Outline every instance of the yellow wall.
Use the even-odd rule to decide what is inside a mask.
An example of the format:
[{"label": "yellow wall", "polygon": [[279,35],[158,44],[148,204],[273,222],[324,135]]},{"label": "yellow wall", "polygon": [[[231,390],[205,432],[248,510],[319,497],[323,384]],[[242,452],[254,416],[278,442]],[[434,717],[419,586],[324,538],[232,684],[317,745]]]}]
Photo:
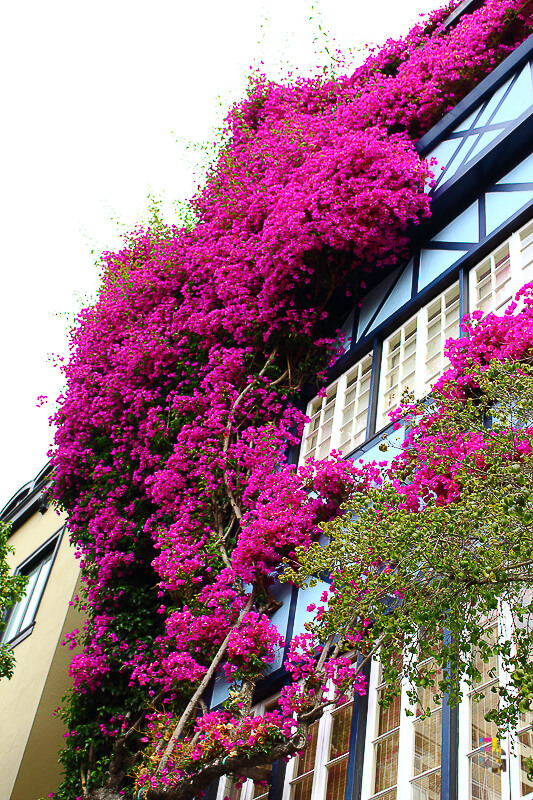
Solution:
[{"label": "yellow wall", "polygon": [[[68,666],[72,653],[60,644],[65,633],[83,624],[79,614],[67,605],[75,593],[79,573],[78,566],[65,531],[43,594],[32,633],[15,647],[16,665],[12,680],[0,680],[0,800],[37,800],[57,788],[60,781],[60,767],[57,762],[57,752],[63,740],[63,725],[52,714],[69,685]],[[44,515],[36,513],[13,534],[10,539],[16,553],[9,558],[14,569],[64,524],[65,518],[49,508]]]}]

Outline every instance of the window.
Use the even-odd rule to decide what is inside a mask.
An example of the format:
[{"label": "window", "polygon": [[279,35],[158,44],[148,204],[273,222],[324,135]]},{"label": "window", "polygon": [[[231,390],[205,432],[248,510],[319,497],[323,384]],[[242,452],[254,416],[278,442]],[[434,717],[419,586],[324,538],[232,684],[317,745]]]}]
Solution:
[{"label": "window", "polygon": [[507,242],[471,271],[471,291],[472,309],[481,310],[484,314],[491,312],[502,315],[512,296],[510,250]]},{"label": "window", "polygon": [[327,389],[325,397],[317,397],[308,404],[307,415],[311,418],[305,430],[301,457],[325,458],[333,449],[340,448],[343,454],[347,454],[366,439],[372,367],[372,352],[366,356]]},{"label": "window", "polygon": [[470,303],[472,310],[480,310],[484,313],[492,312],[501,316],[517,291],[525,284],[533,280],[533,223],[530,222],[514,234],[494,251],[483,261],[472,269],[470,273]]},{"label": "window", "polygon": [[527,283],[533,280],[533,223],[529,223],[519,232],[520,242],[520,265],[521,277],[520,282],[523,284]]},{"label": "window", "polygon": [[353,704],[350,702],[334,710],[331,715],[331,728],[326,766],[326,800],[344,800],[347,781],[348,760],[350,747],[351,729]]},{"label": "window", "polygon": [[390,421],[389,413],[401,403],[404,391],[412,392],[419,399],[430,392],[431,387],[449,366],[449,362],[443,352],[446,340],[459,337],[459,302],[460,294],[459,283],[455,284],[428,304],[384,341],[381,379],[379,389],[378,412],[378,429],[387,425]]},{"label": "window", "polygon": [[348,760],[350,746],[353,706],[353,700],[335,709],[327,709],[322,718],[310,726],[309,732],[310,740],[301,757],[298,756],[288,763],[284,795],[284,800],[309,800],[316,797],[325,800],[344,800],[346,791]]},{"label": "window", "polygon": [[381,421],[378,427],[383,427],[389,423],[389,413],[402,402],[402,396],[405,391],[415,391],[416,373],[416,361],[418,320],[416,315],[387,339],[384,344],[382,374],[380,388]]},{"label": "window", "polygon": [[450,366],[450,362],[443,352],[446,341],[451,338],[457,338],[459,334],[460,297],[459,284],[457,283],[427,306],[427,316],[425,320],[426,332],[426,342],[424,388],[424,393],[429,392],[433,384],[446,370]]},{"label": "window", "polygon": [[[442,717],[442,705],[434,700],[434,687],[424,689],[418,688],[419,702],[416,706],[413,724],[414,732],[412,793],[413,800],[440,800],[441,788]],[[422,712],[428,708],[431,714],[423,718]],[[436,672],[435,677],[437,683],[441,676]],[[426,668],[430,665],[435,662],[430,661],[425,664]]]},{"label": "window", "polygon": [[[496,706],[498,695],[491,691],[499,682],[497,658],[492,658],[488,663],[484,663],[478,656],[476,666],[481,674],[481,678],[468,693],[468,703],[470,715],[470,750],[468,754],[470,765],[470,783],[472,800],[501,800],[502,780],[501,774],[493,771],[494,762],[492,742],[497,736],[497,729],[494,723],[485,721],[485,715]],[[475,700],[480,697],[479,703]]]},{"label": "window", "polygon": [[334,383],[328,390],[324,398],[319,397],[312,401],[308,409],[308,415],[311,418],[305,439],[304,453],[305,457],[323,458],[328,455],[334,446],[332,440],[334,417],[337,395],[338,383]]},{"label": "window", "polygon": [[[409,703],[405,685],[400,695],[392,699],[388,709],[378,705],[386,687],[381,678],[381,667],[379,662],[373,662],[369,688],[369,701],[366,744],[362,781],[362,800],[440,800],[441,790],[442,710],[441,704],[434,701],[432,688],[418,690],[418,702],[414,704]],[[405,708],[411,710],[412,716],[405,715]],[[423,664],[425,669],[432,665],[430,661]],[[429,716],[422,713],[429,708]]]},{"label": "window", "polygon": [[518,776],[519,794],[519,798],[530,800],[533,798],[533,783],[527,774],[526,759],[530,758],[533,754],[533,711],[521,716],[520,722],[516,737],[517,743]]},{"label": "window", "polygon": [[345,386],[342,399],[342,413],[339,448],[344,454],[348,453],[364,442],[366,435],[368,412],[370,397],[371,376],[372,368],[372,354],[369,354],[347,373]]},{"label": "window", "polygon": [[314,778],[318,736],[319,722],[314,722],[309,729],[309,740],[306,748],[301,756],[296,756],[293,774],[293,778],[290,783],[290,800],[305,800],[311,796],[312,789]]},{"label": "window", "polygon": [[[386,790],[384,797],[388,800],[396,800],[396,792],[398,772],[398,759],[401,711],[401,698],[399,696],[394,698],[388,709],[383,708],[376,703],[373,716],[374,728],[371,753],[372,771],[370,792],[372,796]],[[379,681],[373,692],[376,701],[380,701],[386,685]]]},{"label": "window", "polygon": [[[465,786],[465,800],[533,800],[533,784],[527,777],[526,759],[533,755],[532,712],[520,716],[520,721],[517,730],[507,733],[501,741],[497,738],[498,734],[495,724],[486,721],[485,716],[498,703],[498,694],[493,691],[498,685],[505,683],[506,677],[496,657],[485,664],[478,655],[476,664],[481,676],[472,689],[464,685],[463,690],[464,700],[459,707],[459,786]],[[505,625],[509,622],[503,610],[498,617],[498,625],[493,627],[493,633],[505,636]]]},{"label": "window", "polygon": [[10,609],[7,618],[7,623],[2,635],[2,641],[16,643],[19,636],[31,632],[37,611],[52,565],[57,546],[60,540],[60,534],[56,534],[28,559],[17,568],[16,573],[27,576],[28,580],[24,597]]}]

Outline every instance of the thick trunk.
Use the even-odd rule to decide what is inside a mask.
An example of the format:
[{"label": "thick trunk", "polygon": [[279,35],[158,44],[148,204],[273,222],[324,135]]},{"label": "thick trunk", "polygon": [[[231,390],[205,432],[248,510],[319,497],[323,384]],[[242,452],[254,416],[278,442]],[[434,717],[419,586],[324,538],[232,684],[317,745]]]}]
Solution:
[{"label": "thick trunk", "polygon": [[[290,756],[306,747],[308,734],[308,723],[299,727],[297,731],[290,739],[273,747],[268,753],[258,752],[230,757],[220,757],[205,765],[198,774],[185,781],[180,781],[178,786],[150,789],[139,795],[139,800],[185,800],[193,800],[196,794],[210,785],[214,780],[228,774],[253,771],[253,768],[269,765],[283,757]],[[84,800],[124,800],[124,795],[119,794],[118,789],[109,786],[94,790],[84,795]]]}]

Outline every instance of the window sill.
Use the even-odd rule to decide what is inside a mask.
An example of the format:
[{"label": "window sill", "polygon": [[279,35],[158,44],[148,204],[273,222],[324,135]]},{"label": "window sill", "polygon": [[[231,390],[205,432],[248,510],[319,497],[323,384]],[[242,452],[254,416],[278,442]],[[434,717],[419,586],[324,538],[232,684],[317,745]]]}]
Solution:
[{"label": "window sill", "polygon": [[19,644],[31,634],[35,626],[35,619],[32,623],[21,631],[18,632],[17,635],[7,642],[5,643],[10,645],[12,649]]}]

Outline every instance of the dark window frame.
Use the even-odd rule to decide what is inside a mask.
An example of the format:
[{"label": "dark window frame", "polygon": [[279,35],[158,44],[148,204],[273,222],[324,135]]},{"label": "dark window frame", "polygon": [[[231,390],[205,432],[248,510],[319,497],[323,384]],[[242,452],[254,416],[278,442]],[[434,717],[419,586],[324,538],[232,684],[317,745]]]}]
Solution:
[{"label": "dark window frame", "polygon": [[9,609],[4,621],[6,626],[0,634],[0,643],[8,644],[13,648],[30,635],[34,629],[39,608],[51,573],[54,565],[58,550],[67,524],[64,524],[32,553],[18,565],[14,571],[14,575],[27,575],[39,565],[43,564],[46,559],[51,556],[50,565],[46,577],[39,590],[40,594],[37,600],[33,614],[33,618],[30,623],[25,625],[24,628],[19,627],[15,633],[9,639],[5,638],[10,621],[15,611],[23,605],[24,609],[21,619],[21,625],[32,601],[38,582],[38,576],[29,595],[25,594],[22,599]]}]

